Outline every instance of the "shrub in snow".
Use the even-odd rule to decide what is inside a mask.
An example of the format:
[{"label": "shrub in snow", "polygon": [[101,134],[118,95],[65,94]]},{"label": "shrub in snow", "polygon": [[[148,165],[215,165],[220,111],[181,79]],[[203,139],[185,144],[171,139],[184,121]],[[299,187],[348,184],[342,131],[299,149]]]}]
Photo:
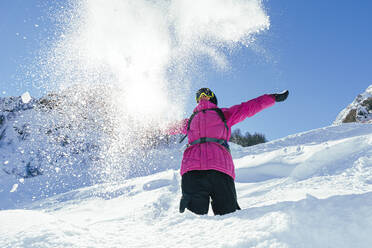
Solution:
[{"label": "shrub in snow", "polygon": [[240,129],[235,129],[232,133],[231,135],[230,142],[232,142],[240,145],[244,147],[251,146],[258,144],[267,142],[265,135],[258,133],[254,133],[253,135],[248,132],[247,131],[244,135],[242,134],[241,133]]}]

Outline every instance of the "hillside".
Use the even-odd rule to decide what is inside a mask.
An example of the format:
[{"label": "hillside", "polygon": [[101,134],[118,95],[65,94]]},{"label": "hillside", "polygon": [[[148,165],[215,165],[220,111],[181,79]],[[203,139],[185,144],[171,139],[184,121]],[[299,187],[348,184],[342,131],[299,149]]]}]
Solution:
[{"label": "hillside", "polygon": [[[178,214],[178,203],[180,195],[180,178],[178,168],[182,153],[178,148],[173,150],[161,149],[157,150],[161,162],[174,161],[171,167],[147,176],[133,177],[117,183],[98,184],[73,190],[47,198],[29,202],[26,188],[45,187],[48,179],[45,175],[18,182],[14,179],[1,186],[2,190],[9,195],[14,194],[13,198],[21,208],[8,205],[8,210],[0,211],[0,247],[186,247],[287,247],[369,247],[371,242],[372,222],[372,124],[345,124],[337,126],[332,126],[289,136],[285,138],[248,148],[232,145],[232,151],[237,171],[237,190],[239,202],[243,210],[224,216],[197,216],[189,212]],[[14,184],[19,184],[18,188],[14,190]],[[142,164],[144,168],[151,164]]]}]

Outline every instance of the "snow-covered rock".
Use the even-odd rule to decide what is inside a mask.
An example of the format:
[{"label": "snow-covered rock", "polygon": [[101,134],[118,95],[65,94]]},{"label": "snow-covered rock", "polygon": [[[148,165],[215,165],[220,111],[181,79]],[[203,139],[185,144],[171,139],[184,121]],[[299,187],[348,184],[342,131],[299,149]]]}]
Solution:
[{"label": "snow-covered rock", "polygon": [[365,92],[357,96],[355,100],[348,106],[343,110],[340,112],[333,124],[338,125],[342,123],[358,122],[365,123],[372,123],[372,85],[370,85],[366,90]]},{"label": "snow-covered rock", "polygon": [[[95,153],[93,151],[98,142],[96,137],[89,137],[88,132],[81,132],[81,126],[82,122],[71,118],[66,118],[67,113],[60,109],[51,106],[49,96],[39,99],[26,98],[27,96],[20,97],[12,97],[0,99],[0,164],[2,173],[15,176],[21,178],[27,178],[39,175],[51,169],[53,172],[57,166],[66,169],[71,162],[78,166],[93,158]],[[85,157],[88,153],[91,158]],[[85,123],[89,123],[89,119]]]}]

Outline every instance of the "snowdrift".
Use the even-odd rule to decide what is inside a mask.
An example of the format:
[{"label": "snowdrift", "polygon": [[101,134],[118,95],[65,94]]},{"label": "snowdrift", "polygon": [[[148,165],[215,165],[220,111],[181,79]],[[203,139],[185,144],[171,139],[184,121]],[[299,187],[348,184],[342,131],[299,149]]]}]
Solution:
[{"label": "snowdrift", "polygon": [[[180,196],[180,178],[177,164],[181,159],[181,152],[178,148],[171,152],[167,149],[157,164],[171,162],[173,167],[147,176],[134,177],[117,184],[99,184],[73,190],[36,200],[30,200],[26,188],[36,187],[42,180],[43,176],[38,177],[39,183],[32,182],[37,178],[26,179],[22,182],[8,180],[1,185],[1,205],[4,210],[0,211],[0,247],[7,247],[310,247],[370,247],[372,240],[372,140],[372,125],[355,123],[328,127],[294,135],[288,137],[252,147],[245,148],[232,144],[232,151],[236,168],[238,201],[243,210],[224,216],[197,216],[187,211],[183,214],[178,214],[178,204]],[[13,201],[4,204],[4,200],[12,196]]]}]

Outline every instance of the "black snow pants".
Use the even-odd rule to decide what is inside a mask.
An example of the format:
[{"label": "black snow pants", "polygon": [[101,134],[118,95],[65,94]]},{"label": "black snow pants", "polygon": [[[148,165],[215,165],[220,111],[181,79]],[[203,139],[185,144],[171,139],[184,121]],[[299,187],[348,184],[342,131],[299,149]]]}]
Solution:
[{"label": "black snow pants", "polygon": [[222,215],[234,212],[241,209],[240,208],[237,202],[237,196],[233,178],[226,174],[215,170],[196,170],[185,173],[182,177],[182,197],[180,203],[180,212],[182,213],[186,208],[196,214],[202,215],[208,213],[209,208],[210,198],[212,199],[211,206],[212,204],[212,209],[215,215]]}]

